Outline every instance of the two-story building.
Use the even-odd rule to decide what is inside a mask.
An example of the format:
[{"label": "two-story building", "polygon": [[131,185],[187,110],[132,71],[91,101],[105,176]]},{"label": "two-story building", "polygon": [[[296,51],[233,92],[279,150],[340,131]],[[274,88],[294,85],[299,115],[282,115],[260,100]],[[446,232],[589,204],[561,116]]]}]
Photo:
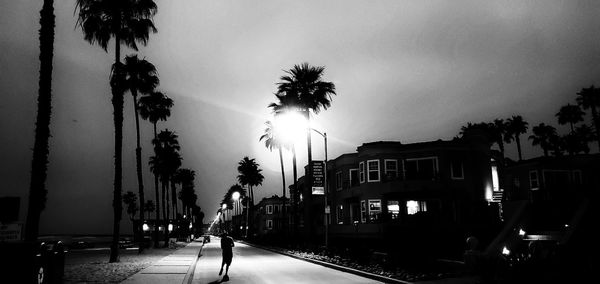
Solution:
[{"label": "two-story building", "polygon": [[[273,196],[264,198],[255,206],[254,215],[254,232],[258,238],[270,237],[282,234],[289,225],[290,207],[289,199],[275,195]],[[283,212],[285,208],[286,212]]]},{"label": "two-story building", "polygon": [[[428,244],[426,249],[435,249],[443,247],[457,248],[456,253],[462,249],[466,235],[479,234],[483,240],[491,238],[498,224],[498,207],[493,198],[493,191],[499,191],[498,180],[494,163],[491,158],[489,144],[485,137],[476,133],[471,133],[463,138],[446,141],[441,140],[407,144],[385,141],[366,143],[358,147],[356,152],[342,155],[327,162],[329,221],[328,232],[331,246],[367,246],[377,249],[424,249],[416,243]],[[318,236],[317,240],[321,240],[324,233],[324,199],[322,195],[312,195],[305,177],[299,179],[300,197],[300,228],[305,237]]]}]

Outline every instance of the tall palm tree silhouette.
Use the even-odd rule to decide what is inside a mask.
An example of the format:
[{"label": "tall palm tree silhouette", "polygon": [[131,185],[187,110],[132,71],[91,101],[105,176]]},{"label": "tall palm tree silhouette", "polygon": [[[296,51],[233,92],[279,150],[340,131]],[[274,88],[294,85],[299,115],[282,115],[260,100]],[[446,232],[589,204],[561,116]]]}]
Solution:
[{"label": "tall palm tree silhouette", "polygon": [[[237,168],[239,175],[237,176],[238,182],[242,185],[246,185],[249,187],[250,203],[248,210],[250,215],[252,215],[252,209],[254,206],[254,200],[253,187],[257,186],[262,184],[264,177],[261,173],[262,169],[259,168],[259,164],[255,162],[255,158],[251,159],[246,156],[239,162]],[[249,227],[252,228],[252,226]]]},{"label": "tall palm tree silhouette", "polygon": [[598,112],[598,108],[600,108],[600,88],[595,88],[593,85],[588,88],[582,88],[580,92],[577,93],[577,103],[585,110],[590,109],[592,116],[593,124],[595,129],[596,141],[597,139],[599,150],[600,148],[600,115]]},{"label": "tall palm tree silhouette", "polygon": [[45,207],[47,191],[45,184],[47,176],[47,168],[49,151],[50,123],[51,116],[52,82],[52,68],[55,19],[53,4],[53,0],[44,0],[40,14],[40,28],[39,33],[40,49],[40,53],[39,57],[40,61],[37,114],[35,126],[35,133],[29,193],[29,201],[25,231],[25,240],[29,242],[37,241],[39,230],[40,214]]},{"label": "tall palm tree silhouette", "polygon": [[501,154],[501,156],[503,159],[505,155],[504,138],[505,135],[507,130],[506,123],[503,119],[493,119],[495,120],[488,125],[490,125],[490,129],[493,140],[498,146]]},{"label": "tall palm tree silhouette", "polygon": [[548,125],[541,123],[538,125],[533,127],[532,130],[533,134],[529,136],[529,140],[532,140],[532,145],[534,146],[538,145],[543,149],[544,156],[548,156],[549,152],[552,147],[551,141],[552,137],[557,135],[556,130],[553,126]]},{"label": "tall palm tree silhouette", "polygon": [[[150,121],[153,126],[153,132],[154,136],[153,140],[158,138],[157,127],[158,121],[166,121],[171,114],[170,110],[173,106],[173,100],[169,98],[161,92],[157,91],[153,91],[150,94],[142,96],[139,101],[138,106],[139,113],[142,119]],[[159,181],[159,172],[153,172],[154,176],[155,198],[156,205],[155,224],[158,224],[154,228],[154,243],[156,248],[158,248],[158,225],[160,222],[160,201],[158,185]],[[156,150],[155,155],[156,157]]]},{"label": "tall palm tree silhouette", "polygon": [[265,144],[265,147],[271,151],[273,148],[277,148],[279,155],[281,171],[282,179],[282,192],[284,199],[286,195],[286,188],[285,175],[283,159],[282,150],[284,146],[283,142],[276,136],[275,131],[273,125],[271,121],[268,121],[264,123],[267,126],[264,131],[264,134],[259,138],[259,142],[264,140]]},{"label": "tall palm tree silhouette", "polygon": [[507,138],[507,143],[514,139],[517,145],[518,155],[520,162],[522,159],[522,154],[520,140],[520,135],[526,133],[528,128],[528,123],[523,120],[522,116],[518,115],[510,117],[507,121],[507,132],[505,138]]},{"label": "tall palm tree silhouette", "polygon": [[194,189],[195,171],[186,168],[182,168],[177,170],[176,177],[177,181],[181,184],[181,190],[179,195],[179,199],[181,200],[183,212],[185,212],[186,215],[191,216],[192,213],[191,210],[197,199],[197,196]]},{"label": "tall palm tree silhouette", "polygon": [[[290,96],[294,98],[283,101],[295,104],[296,107],[299,107],[306,118],[310,125],[310,114],[311,110],[315,114],[319,113],[321,109],[326,110],[331,104],[331,95],[336,95],[335,86],[332,82],[327,82],[322,80],[325,67],[321,66],[311,66],[307,63],[303,63],[299,65],[295,65],[292,69],[285,71],[286,75],[282,76],[278,84],[277,96]],[[307,129],[307,157],[309,168],[307,177],[311,177],[311,169],[310,165],[312,161],[311,140],[311,130],[309,126]],[[288,107],[291,105],[283,105]]]},{"label": "tall palm tree silhouette", "polygon": [[[141,233],[145,217],[144,210],[144,204],[145,200],[141,158],[142,150],[140,140],[139,113],[138,108],[138,94],[150,94],[158,86],[159,82],[156,69],[154,65],[144,59],[140,59],[135,55],[130,55],[125,57],[124,71],[126,78],[126,89],[129,90],[133,98],[134,112],[136,131],[136,167],[138,187],[138,191],[140,206],[140,216],[139,229]],[[143,252],[143,245],[139,245],[139,251]]]},{"label": "tall palm tree silhouette", "polygon": [[105,0],[77,0],[76,7],[79,11],[77,23],[82,29],[84,35],[84,39],[92,44],[98,44],[106,51],[111,38],[115,38],[115,61],[112,72],[111,83],[112,102],[114,111],[113,116],[115,131],[115,170],[113,200],[114,215],[113,228],[113,237],[109,262],[119,262],[118,246],[122,208],[121,200],[122,184],[122,139],[124,79],[120,57],[120,45],[124,44],[134,50],[138,50],[137,43],[146,44],[149,38],[149,33],[157,31],[152,20],[157,11],[157,7],[153,0],[123,0],[119,1]]},{"label": "tall palm tree silhouette", "polygon": [[578,105],[567,104],[567,105],[561,107],[558,113],[555,115],[558,119],[558,123],[561,125],[570,124],[571,133],[574,133],[575,129],[574,128],[574,124],[583,121],[583,117],[585,113],[582,111]]}]

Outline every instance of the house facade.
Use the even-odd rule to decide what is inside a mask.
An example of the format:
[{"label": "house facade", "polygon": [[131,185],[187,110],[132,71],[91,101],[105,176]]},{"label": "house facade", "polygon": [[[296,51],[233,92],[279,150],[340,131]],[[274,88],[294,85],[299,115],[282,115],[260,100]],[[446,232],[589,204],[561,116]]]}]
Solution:
[{"label": "house facade", "polygon": [[[344,154],[327,162],[328,198],[329,211],[328,232],[331,245],[350,246],[360,244],[376,248],[401,250],[416,242],[436,244],[427,247],[433,250],[439,247],[448,247],[445,242],[455,242],[458,246],[462,245],[466,234],[484,234],[497,224],[498,205],[493,200],[493,190],[499,191],[498,178],[494,178],[494,171],[488,143],[482,135],[472,134],[460,139],[407,144],[385,141],[366,143],[358,147],[355,153]],[[299,179],[299,224],[304,237],[318,236],[318,240],[323,238],[325,223],[324,196],[312,194],[305,177]]]}]

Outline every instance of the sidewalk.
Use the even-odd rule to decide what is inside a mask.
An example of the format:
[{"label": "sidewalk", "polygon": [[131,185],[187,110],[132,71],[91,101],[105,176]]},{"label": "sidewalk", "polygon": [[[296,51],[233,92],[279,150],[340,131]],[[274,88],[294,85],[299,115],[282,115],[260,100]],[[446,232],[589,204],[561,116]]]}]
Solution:
[{"label": "sidewalk", "polygon": [[129,284],[158,283],[187,283],[193,275],[194,269],[199,255],[204,244],[200,241],[193,241],[186,246],[177,250],[172,254],[167,256],[155,263],[151,266],[144,269],[120,283]]}]

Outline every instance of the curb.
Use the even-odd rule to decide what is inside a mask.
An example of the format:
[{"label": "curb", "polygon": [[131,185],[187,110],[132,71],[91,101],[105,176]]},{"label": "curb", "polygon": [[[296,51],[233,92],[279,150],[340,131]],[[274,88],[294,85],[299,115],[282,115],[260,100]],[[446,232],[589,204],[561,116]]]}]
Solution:
[{"label": "curb", "polygon": [[194,272],[196,267],[196,265],[201,255],[202,250],[204,246],[204,242],[200,248],[200,249],[196,258],[190,266],[183,280],[182,284],[191,284],[193,279]]},{"label": "curb", "polygon": [[371,273],[330,263],[318,260],[310,259],[301,257],[284,252],[279,251],[269,248],[239,240],[236,241],[247,245],[266,250],[280,254],[297,259],[309,262],[344,272],[353,274],[367,278],[379,281],[386,283],[414,284],[416,282],[410,282],[402,280],[392,278]]}]

